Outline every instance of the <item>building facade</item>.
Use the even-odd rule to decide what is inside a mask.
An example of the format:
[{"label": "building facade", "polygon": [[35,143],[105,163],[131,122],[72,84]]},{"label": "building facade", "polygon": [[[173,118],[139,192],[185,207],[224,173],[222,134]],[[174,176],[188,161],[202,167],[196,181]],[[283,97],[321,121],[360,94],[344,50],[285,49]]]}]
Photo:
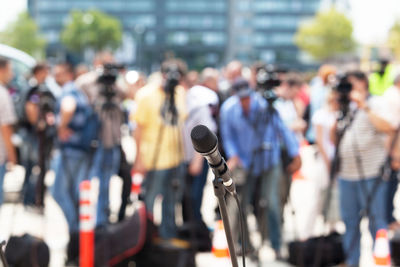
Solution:
[{"label": "building facade", "polygon": [[51,46],[59,47],[59,38],[61,30],[68,21],[68,17],[71,10],[80,10],[97,9],[114,16],[122,22],[124,33],[124,44],[120,52],[128,62],[149,70],[153,61],[157,64],[169,53],[186,60],[191,67],[220,66],[230,60],[237,58],[246,62],[251,62],[259,59],[272,63],[301,64],[301,58],[298,50],[293,41],[293,36],[300,22],[312,16],[319,7],[319,0],[112,0],[28,0],[28,9],[30,13],[37,22],[41,31]]}]

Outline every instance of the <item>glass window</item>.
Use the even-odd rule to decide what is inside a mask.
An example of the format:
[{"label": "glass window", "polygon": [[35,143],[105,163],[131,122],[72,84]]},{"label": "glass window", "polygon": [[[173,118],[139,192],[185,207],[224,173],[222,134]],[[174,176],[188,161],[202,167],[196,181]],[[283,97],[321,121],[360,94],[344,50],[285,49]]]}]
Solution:
[{"label": "glass window", "polygon": [[270,29],[268,28],[277,29],[293,29],[297,28],[299,21],[300,18],[295,16],[268,16],[264,15],[266,16],[258,16],[253,19],[253,24],[254,28],[259,29]]},{"label": "glass window", "polygon": [[281,1],[259,1],[261,0],[254,2],[253,1],[252,8],[255,12],[281,11],[285,11],[286,13],[289,9],[290,11],[290,4],[289,2],[280,0]]},{"label": "glass window", "polygon": [[167,39],[167,43],[173,45],[185,45],[187,44],[189,40],[189,36],[188,33],[184,32],[176,32],[168,34]]},{"label": "glass window", "polygon": [[210,33],[204,33],[202,37],[203,37],[202,40],[205,45],[210,46],[220,46],[225,44],[225,35],[222,33],[212,32],[208,32]]},{"label": "glass window", "polygon": [[50,43],[54,43],[58,41],[59,39],[59,32],[55,31],[46,31],[44,34],[46,40]]},{"label": "glass window", "polygon": [[262,61],[270,63],[275,62],[275,60],[276,56],[275,51],[271,50],[265,50],[261,51],[259,56]]},{"label": "glass window", "polygon": [[220,1],[214,0],[216,1],[202,0],[190,1],[184,0],[178,1],[180,0],[171,0],[166,3],[166,10],[169,11],[183,11],[202,12],[206,11],[211,12],[215,11],[218,12],[225,11],[226,9],[226,3],[227,2],[218,0]]},{"label": "glass window", "polygon": [[221,46],[225,45],[226,39],[224,33],[212,32],[188,32],[179,31],[175,32],[172,32],[167,35],[167,43],[171,45],[180,45],[178,46],[187,45],[196,45],[217,46]]},{"label": "glass window", "polygon": [[39,15],[37,19],[39,27],[41,28],[44,27],[60,27],[66,23],[68,22],[68,16],[52,15]]},{"label": "glass window", "polygon": [[62,11],[74,9],[83,10],[94,8],[101,10],[115,12],[127,11],[127,10],[135,12],[140,11],[150,11],[154,9],[154,2],[151,0],[145,0],[115,1],[117,0],[109,1],[86,1],[60,0],[56,1],[47,0],[43,1],[38,1],[38,9],[43,11],[47,11],[51,10],[56,11]]},{"label": "glass window", "polygon": [[267,34],[259,33],[256,34],[255,33],[252,39],[253,39],[253,44],[256,46],[265,46],[269,44],[269,39]]},{"label": "glass window", "polygon": [[147,45],[154,45],[156,43],[157,37],[155,32],[151,31],[147,33],[145,37],[145,41]]},{"label": "glass window", "polygon": [[278,33],[276,34],[272,34],[270,37],[270,43],[274,45],[292,45],[293,43],[293,34],[283,33],[278,34]]},{"label": "glass window", "polygon": [[225,18],[221,16],[195,16],[182,15],[178,16],[167,16],[165,23],[166,27],[171,29],[180,28],[203,29],[221,29],[225,27]]},{"label": "glass window", "polygon": [[250,2],[245,0],[241,0],[239,1],[238,1],[237,5],[237,9],[240,11],[246,11],[250,10]]},{"label": "glass window", "polygon": [[129,27],[134,27],[138,25],[140,25],[146,27],[154,27],[156,24],[156,17],[152,15],[130,15],[132,16],[128,16],[124,17],[124,24]]}]

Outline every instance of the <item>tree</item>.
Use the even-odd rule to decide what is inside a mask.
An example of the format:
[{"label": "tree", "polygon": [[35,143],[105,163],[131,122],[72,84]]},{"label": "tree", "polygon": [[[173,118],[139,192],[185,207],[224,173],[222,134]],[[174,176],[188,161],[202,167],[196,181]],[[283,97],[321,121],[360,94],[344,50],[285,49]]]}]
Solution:
[{"label": "tree", "polygon": [[313,20],[300,26],[295,36],[295,43],[303,50],[307,52],[317,60],[324,60],[341,53],[350,52],[355,48],[355,43],[352,36],[353,30],[352,22],[343,14],[332,7],[330,10],[317,13]]},{"label": "tree", "polygon": [[95,10],[91,10],[86,12],[78,11],[72,11],[70,15],[70,19],[61,34],[61,41],[70,51],[81,53],[86,49],[92,49],[97,52],[106,49],[110,49],[115,50],[120,46],[122,38],[122,26],[118,19],[115,18],[100,11]]},{"label": "tree", "polygon": [[392,50],[397,59],[400,60],[400,19],[398,20],[397,20],[391,28],[389,32],[388,43],[389,46]]},{"label": "tree", "polygon": [[40,58],[44,56],[44,49],[46,45],[45,39],[40,36],[39,33],[38,27],[34,20],[31,18],[27,12],[24,12],[19,14],[16,20],[8,25],[4,31],[0,33],[0,42],[16,48],[21,50],[35,57]]}]

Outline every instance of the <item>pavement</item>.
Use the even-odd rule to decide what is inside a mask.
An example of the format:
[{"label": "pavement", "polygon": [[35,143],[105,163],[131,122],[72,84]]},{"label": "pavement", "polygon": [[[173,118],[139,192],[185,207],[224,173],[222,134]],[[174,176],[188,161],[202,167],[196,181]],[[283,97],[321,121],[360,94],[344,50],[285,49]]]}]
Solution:
[{"label": "pavement", "polygon": [[[18,235],[26,232],[43,238],[49,246],[51,250],[51,258],[50,267],[60,267],[64,266],[65,258],[65,250],[68,240],[67,224],[61,210],[50,195],[46,194],[44,216],[26,209],[20,204],[6,203],[1,207],[0,216],[0,238],[7,240],[10,235]],[[296,219],[293,218],[291,210],[287,207],[284,213],[285,223],[283,227],[283,235],[286,242],[292,240],[297,232],[308,227],[306,218],[308,213],[307,208],[313,200],[312,190],[309,182],[305,180],[299,180],[293,182],[292,194],[298,197],[292,199],[293,205],[296,209]],[[255,218],[249,215],[248,219],[251,234],[253,233],[251,237],[260,248],[259,256],[261,260],[259,264],[252,262],[247,258],[247,267],[263,266],[280,267],[291,266],[283,262],[278,262],[274,261],[274,255],[272,250],[267,243],[261,245],[260,238],[256,231]],[[210,228],[214,227],[214,210],[217,204],[213,191],[210,177],[207,183],[204,194],[202,210],[205,222]],[[361,225],[362,233],[362,244],[361,267],[373,267],[372,261],[372,239],[368,232],[367,221],[364,220]],[[4,187],[8,197],[16,196],[22,184],[24,170],[19,166],[6,175]],[[120,194],[122,186],[122,181],[117,177],[113,177],[110,184],[111,220],[115,221],[118,208],[120,204]],[[222,266],[230,266],[228,261],[222,262],[214,257],[211,253],[200,253],[196,255],[197,267]],[[316,233],[325,231],[320,216],[315,218],[315,225]],[[161,211],[160,201],[156,204],[155,221],[159,223]],[[54,179],[54,173],[49,172],[46,178],[46,183],[49,187]],[[400,194],[397,194],[395,203],[400,203]],[[344,229],[339,222],[338,227]],[[96,191],[92,194],[95,198]],[[177,218],[178,223],[181,219]],[[399,210],[397,206],[397,214]]]}]

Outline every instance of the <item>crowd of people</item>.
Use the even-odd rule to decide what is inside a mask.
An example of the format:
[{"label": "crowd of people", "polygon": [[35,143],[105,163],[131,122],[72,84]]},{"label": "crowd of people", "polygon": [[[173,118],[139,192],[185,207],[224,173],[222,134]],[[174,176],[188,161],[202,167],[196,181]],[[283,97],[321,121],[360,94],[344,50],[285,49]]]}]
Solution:
[{"label": "crowd of people", "polygon": [[[6,87],[12,78],[12,65],[7,59],[0,59],[0,179],[2,185],[7,165],[20,163],[26,170],[22,196],[24,205],[43,206],[44,176],[47,170],[53,169],[56,177],[50,192],[65,214],[71,236],[79,230],[78,196],[80,181],[98,177],[100,182],[97,206],[96,227],[106,227],[109,223],[109,183],[112,175],[119,175],[124,181],[119,219],[123,220],[131,186],[131,172],[143,174],[142,196],[148,212],[152,213],[157,196],[162,195],[162,219],[159,229],[160,239],[167,241],[178,238],[177,215],[177,203],[182,205],[183,219],[205,227],[201,211],[203,192],[207,179],[209,168],[202,156],[193,149],[189,135],[193,127],[200,124],[205,125],[219,137],[220,148],[233,175],[245,214],[253,212],[264,241],[269,240],[277,258],[281,259],[283,209],[289,198],[292,175],[301,170],[303,157],[301,151],[305,143],[312,147],[322,166],[316,175],[321,194],[326,194],[330,178],[336,178],[332,186],[338,187],[339,198],[331,200],[339,202],[341,218],[346,227],[343,244],[348,266],[358,266],[360,255],[360,220],[368,215],[372,237],[380,229],[399,229],[400,225],[393,216],[393,201],[397,188],[400,165],[400,143],[397,139],[400,122],[400,75],[396,76],[389,62],[382,62],[381,70],[370,75],[359,71],[351,71],[338,78],[337,68],[328,64],[321,66],[317,76],[307,82],[305,75],[272,67],[258,62],[248,67],[235,60],[221,69],[207,68],[200,71],[188,71],[186,64],[179,59],[169,59],[162,63],[160,70],[147,77],[141,72],[130,72],[115,63],[111,53],[102,53],[95,57],[92,68],[81,65],[75,67],[65,62],[51,67],[44,62],[32,68],[28,91],[21,93],[22,104],[16,106]],[[136,157],[132,165],[127,162],[130,152],[121,147],[121,125],[127,125],[136,143]],[[17,150],[12,140],[14,129],[23,139]],[[52,76],[59,87],[49,86],[48,81]],[[246,252],[251,253],[254,249],[249,238]]]}]

